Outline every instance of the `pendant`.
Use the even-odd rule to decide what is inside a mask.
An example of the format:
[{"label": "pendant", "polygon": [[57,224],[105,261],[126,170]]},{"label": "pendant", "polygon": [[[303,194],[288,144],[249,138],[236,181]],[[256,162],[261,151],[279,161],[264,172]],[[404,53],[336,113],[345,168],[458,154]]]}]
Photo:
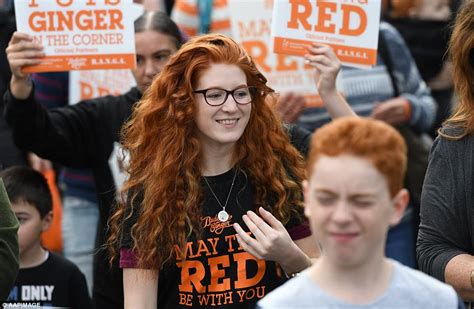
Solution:
[{"label": "pendant", "polygon": [[224,222],[226,222],[229,218],[229,217],[228,213],[224,210],[223,210],[219,212],[217,216],[219,220],[219,221]]}]

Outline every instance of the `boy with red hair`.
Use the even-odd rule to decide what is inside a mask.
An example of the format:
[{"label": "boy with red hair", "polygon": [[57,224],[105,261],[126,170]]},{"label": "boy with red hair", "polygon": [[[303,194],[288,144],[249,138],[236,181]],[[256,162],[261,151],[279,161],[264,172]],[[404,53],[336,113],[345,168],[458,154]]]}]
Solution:
[{"label": "boy with red hair", "polygon": [[260,308],[293,308],[348,307],[361,306],[371,308],[456,308],[463,305],[459,300],[453,288],[386,257],[384,251],[388,228],[400,221],[409,200],[409,193],[402,187],[406,166],[406,144],[395,128],[378,120],[358,118],[342,118],[325,125],[313,135],[307,168],[308,180],[304,182],[305,198],[305,214],[309,219],[313,233],[317,238],[322,251],[321,257],[308,269],[271,293],[259,303]]}]

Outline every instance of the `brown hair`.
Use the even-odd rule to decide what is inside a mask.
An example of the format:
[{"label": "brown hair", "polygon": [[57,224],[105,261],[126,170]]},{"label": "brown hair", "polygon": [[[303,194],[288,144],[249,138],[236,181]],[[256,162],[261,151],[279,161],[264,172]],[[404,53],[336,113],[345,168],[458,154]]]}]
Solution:
[{"label": "brown hair", "polygon": [[[474,0],[467,0],[461,8],[455,20],[454,27],[450,41],[449,47],[450,59],[452,60],[454,69],[453,78],[455,88],[458,98],[458,102],[452,115],[443,123],[443,127],[438,131],[439,135],[450,140],[457,140],[474,132],[474,66],[470,61],[470,55],[474,47]],[[447,128],[457,128],[462,130],[452,130],[446,131]]]},{"label": "brown hair", "polygon": [[194,122],[195,106],[193,91],[199,76],[215,62],[236,65],[245,73],[248,85],[257,87],[258,91],[252,102],[252,110],[248,124],[241,138],[237,141],[233,158],[234,163],[246,173],[255,188],[255,205],[267,205],[270,197],[274,197],[273,214],[283,222],[287,222],[296,205],[302,206],[301,180],[305,178],[304,161],[300,153],[290,144],[288,135],[266,100],[273,91],[266,84],[267,80],[258,70],[250,57],[237,43],[223,35],[211,34],[194,38],[184,45],[172,58],[145,93],[135,110],[132,118],[123,131],[124,147],[131,154],[128,169],[130,176],[124,187],[132,203],[119,205],[110,222],[111,233],[108,242],[112,260],[117,253],[123,220],[131,216],[132,204],[136,204],[138,219],[131,229],[131,237],[133,241],[133,250],[137,255],[139,268],[150,264],[159,269],[171,257],[174,245],[184,247],[191,233],[198,235],[201,197],[200,181],[201,175],[199,162],[201,146],[196,134],[196,127]]},{"label": "brown hair", "polygon": [[406,170],[407,158],[407,148],[403,137],[391,126],[381,121],[368,118],[361,118],[349,117],[335,120],[325,125],[316,131],[312,138],[307,167],[307,171],[310,176],[313,171],[314,165],[320,156],[337,156],[343,154],[351,154],[365,158],[371,161],[380,173],[386,178],[390,193],[393,198],[403,187],[403,182]]}]

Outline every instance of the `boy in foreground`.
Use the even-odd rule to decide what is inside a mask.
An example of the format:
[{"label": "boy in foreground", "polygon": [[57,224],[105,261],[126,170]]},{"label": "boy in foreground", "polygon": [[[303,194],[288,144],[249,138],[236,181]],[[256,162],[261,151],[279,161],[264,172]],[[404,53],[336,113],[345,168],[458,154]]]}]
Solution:
[{"label": "boy in foreground", "polygon": [[84,276],[75,265],[63,258],[42,248],[40,239],[41,233],[50,227],[52,220],[52,200],[47,182],[43,175],[30,168],[18,166],[9,168],[0,172],[0,176],[3,180],[15,214],[20,224],[18,232],[20,259],[19,257],[20,268],[17,278],[6,302],[19,305],[28,306],[36,305],[40,307],[61,307],[87,309],[92,307]]},{"label": "boy in foreground", "polygon": [[406,165],[406,146],[404,140],[394,128],[380,121],[360,118],[342,118],[325,125],[313,135],[308,162],[308,180],[304,182],[305,202],[305,214],[309,218],[313,233],[317,238],[322,250],[321,257],[308,269],[271,293],[258,303],[259,308],[348,308],[352,307],[379,308],[464,308],[453,288],[384,256],[384,249],[388,228],[400,221],[409,200],[408,190],[402,188]]}]

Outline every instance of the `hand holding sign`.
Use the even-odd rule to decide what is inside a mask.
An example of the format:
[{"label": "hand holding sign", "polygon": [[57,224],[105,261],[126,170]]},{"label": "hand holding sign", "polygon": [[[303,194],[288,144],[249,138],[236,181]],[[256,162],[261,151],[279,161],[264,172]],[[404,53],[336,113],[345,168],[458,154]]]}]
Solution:
[{"label": "hand holding sign", "polygon": [[25,33],[15,32],[12,37],[6,50],[7,57],[12,74],[11,89],[13,96],[19,99],[26,99],[29,95],[31,91],[31,84],[29,81],[29,74],[22,72],[22,67],[33,65],[40,63],[40,58],[44,56],[43,47],[33,41],[33,37]]},{"label": "hand holding sign", "polygon": [[30,34],[34,40],[43,46],[45,54],[40,63],[23,67],[23,71],[34,72],[47,72],[98,69],[126,69],[135,67],[133,21],[136,16],[142,14],[132,6],[132,0],[83,0],[79,1],[69,0],[14,0],[17,26],[18,31]]},{"label": "hand holding sign", "polygon": [[328,112],[333,119],[340,117],[351,116],[356,116],[356,115],[342,95],[336,90],[336,78],[341,68],[341,64],[339,60],[336,56],[332,48],[328,45],[320,43],[312,43],[311,47],[307,48],[308,53],[304,56],[308,65],[315,67],[315,79],[318,91]]},{"label": "hand holding sign", "polygon": [[312,43],[311,47],[308,48],[308,52],[305,56],[307,63],[315,68],[315,78],[318,91],[322,97],[329,94],[336,93],[336,79],[341,67],[341,63],[340,62],[334,53],[331,47],[325,44],[317,43]]}]

